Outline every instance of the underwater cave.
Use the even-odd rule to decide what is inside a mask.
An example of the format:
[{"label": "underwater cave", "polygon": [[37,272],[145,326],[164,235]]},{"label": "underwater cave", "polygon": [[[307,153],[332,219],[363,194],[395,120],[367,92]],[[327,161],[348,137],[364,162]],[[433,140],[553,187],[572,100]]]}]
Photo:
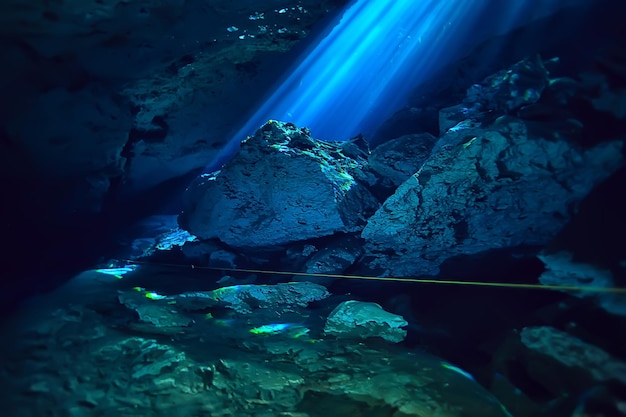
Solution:
[{"label": "underwater cave", "polygon": [[615,0],[297,0],[98,0],[42,2],[6,0],[0,6],[0,48],[6,60],[0,71],[0,150],[2,181],[2,278],[0,282],[0,405],[6,417],[321,417],[626,417],[626,197],[626,52],[625,5]]}]

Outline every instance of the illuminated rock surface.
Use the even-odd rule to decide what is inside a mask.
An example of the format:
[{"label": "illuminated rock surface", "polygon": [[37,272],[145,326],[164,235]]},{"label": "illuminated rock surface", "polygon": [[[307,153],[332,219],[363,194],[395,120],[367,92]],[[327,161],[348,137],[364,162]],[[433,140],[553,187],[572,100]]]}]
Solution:
[{"label": "illuminated rock surface", "polygon": [[270,121],[258,130],[256,134],[245,141],[237,155],[218,172],[204,175],[195,180],[186,192],[184,209],[179,221],[182,227],[201,239],[217,238],[234,247],[262,247],[327,236],[339,232],[353,232],[361,230],[367,218],[378,206],[378,202],[367,189],[356,181],[355,176],[366,161],[347,157],[342,152],[342,143],[321,142],[312,138],[306,129],[299,129],[292,124]]},{"label": "illuminated rock surface", "polygon": [[325,287],[309,282],[290,282],[273,285],[241,285],[220,288],[210,292],[198,292],[178,294],[164,299],[168,305],[173,305],[187,311],[197,311],[212,307],[224,307],[232,309],[241,314],[251,314],[258,308],[270,309],[276,312],[283,312],[305,307],[312,302],[322,300],[330,295]]},{"label": "illuminated rock surface", "polygon": [[[374,256],[386,251],[393,251],[372,262],[372,266],[383,268],[393,275],[437,275],[442,262],[459,255],[470,255],[494,249],[524,246],[539,246],[547,244],[572,217],[571,208],[582,200],[597,185],[619,169],[623,163],[623,140],[603,142],[587,149],[575,143],[576,135],[564,125],[558,128],[551,124],[505,115],[511,110],[529,101],[501,102],[507,96],[517,97],[521,92],[511,93],[512,84],[506,81],[518,79],[511,71],[500,72],[501,82],[495,82],[495,76],[485,79],[486,88],[472,87],[468,92],[467,99],[477,100],[474,105],[469,101],[463,104],[464,112],[457,109],[454,115],[466,117],[444,133],[435,146],[433,152],[416,173],[397,188],[370,219],[362,234],[368,249]],[[532,104],[538,100],[539,92],[546,84],[545,73],[539,70],[538,85],[529,89]],[[501,109],[493,115],[494,110],[482,111],[483,105]],[[524,72],[526,64],[511,67]],[[558,110],[552,110],[553,117],[560,118]],[[489,97],[485,105],[479,97]],[[497,104],[488,104],[492,97]]]},{"label": "illuminated rock surface", "polygon": [[[569,144],[540,138],[529,138],[524,123],[509,119],[490,129],[465,129],[467,142],[456,144],[433,155],[415,175],[400,186],[369,221],[362,235],[367,242],[371,251],[393,250],[397,258],[380,264],[396,275],[424,274],[436,276],[440,263],[456,255],[472,254],[495,248],[515,247],[522,245],[545,245],[562,228],[570,217],[568,210],[570,205],[580,201],[593,187],[619,168],[622,162],[622,142],[613,142],[600,145],[593,149],[581,151],[571,148]],[[541,198],[547,193],[553,197],[548,199]]]}]

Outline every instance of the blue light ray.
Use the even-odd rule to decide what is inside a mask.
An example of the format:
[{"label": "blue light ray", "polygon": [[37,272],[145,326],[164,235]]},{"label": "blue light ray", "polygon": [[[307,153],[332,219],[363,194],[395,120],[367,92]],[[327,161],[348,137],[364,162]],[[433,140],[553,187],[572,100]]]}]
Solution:
[{"label": "blue light ray", "polygon": [[430,77],[437,70],[468,53],[468,48],[487,37],[501,34],[515,27],[553,12],[564,6],[591,2],[587,0],[355,0],[346,10],[341,18],[325,36],[317,40],[263,104],[233,137],[229,144],[216,159],[213,165],[237,151],[239,142],[269,119],[294,122],[298,126],[310,128],[314,137],[326,140],[345,140],[360,133],[369,134],[405,102],[412,88]]}]

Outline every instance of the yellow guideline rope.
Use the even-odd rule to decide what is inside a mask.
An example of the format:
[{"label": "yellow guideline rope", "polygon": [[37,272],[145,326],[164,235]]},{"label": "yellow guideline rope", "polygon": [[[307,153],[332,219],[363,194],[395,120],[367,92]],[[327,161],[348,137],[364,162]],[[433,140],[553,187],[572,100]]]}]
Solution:
[{"label": "yellow guideline rope", "polygon": [[[612,287],[607,287],[556,285],[530,284],[495,282],[468,281],[430,279],[406,278],[396,277],[381,277],[357,275],[328,274],[320,273],[313,273],[252,269],[230,268],[223,268],[191,265],[190,268],[195,269],[203,269],[219,271],[239,272],[282,275],[295,275],[341,279],[351,279],[402,282],[429,284],[456,285],[490,287],[524,289],[552,290],[569,291],[578,291],[602,293],[626,294],[626,288]],[[123,261],[130,263],[176,267],[186,267],[185,265],[173,264],[165,264],[127,260]]]}]

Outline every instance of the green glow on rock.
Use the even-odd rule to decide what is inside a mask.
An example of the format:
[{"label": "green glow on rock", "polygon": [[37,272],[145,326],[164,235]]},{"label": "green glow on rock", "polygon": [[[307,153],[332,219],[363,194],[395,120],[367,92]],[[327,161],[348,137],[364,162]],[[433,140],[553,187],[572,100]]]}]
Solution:
[{"label": "green glow on rock", "polygon": [[297,339],[303,336],[306,336],[310,331],[309,329],[305,327],[301,327],[301,328],[295,330],[291,337],[295,339]]},{"label": "green glow on rock", "polygon": [[222,300],[226,298],[230,295],[234,295],[235,293],[239,292],[241,288],[240,285],[234,285],[236,286],[231,286],[219,288],[212,291],[212,296],[213,300],[218,301]]},{"label": "green glow on rock", "polygon": [[463,148],[466,149],[478,138],[475,136],[468,141],[463,144]]},{"label": "green glow on rock", "polygon": [[274,335],[286,333],[290,338],[297,339],[304,336],[308,334],[310,330],[304,326],[298,324],[282,323],[274,323],[252,328],[250,331],[250,333],[258,335]]},{"label": "green glow on rock", "polygon": [[161,295],[155,292],[146,292],[145,297],[151,300],[160,300],[166,298],[166,296]]},{"label": "green glow on rock", "polygon": [[277,334],[281,333],[289,328],[290,326],[289,324],[281,323],[275,324],[270,324],[257,327],[250,330],[250,333],[259,335],[262,334]]}]

